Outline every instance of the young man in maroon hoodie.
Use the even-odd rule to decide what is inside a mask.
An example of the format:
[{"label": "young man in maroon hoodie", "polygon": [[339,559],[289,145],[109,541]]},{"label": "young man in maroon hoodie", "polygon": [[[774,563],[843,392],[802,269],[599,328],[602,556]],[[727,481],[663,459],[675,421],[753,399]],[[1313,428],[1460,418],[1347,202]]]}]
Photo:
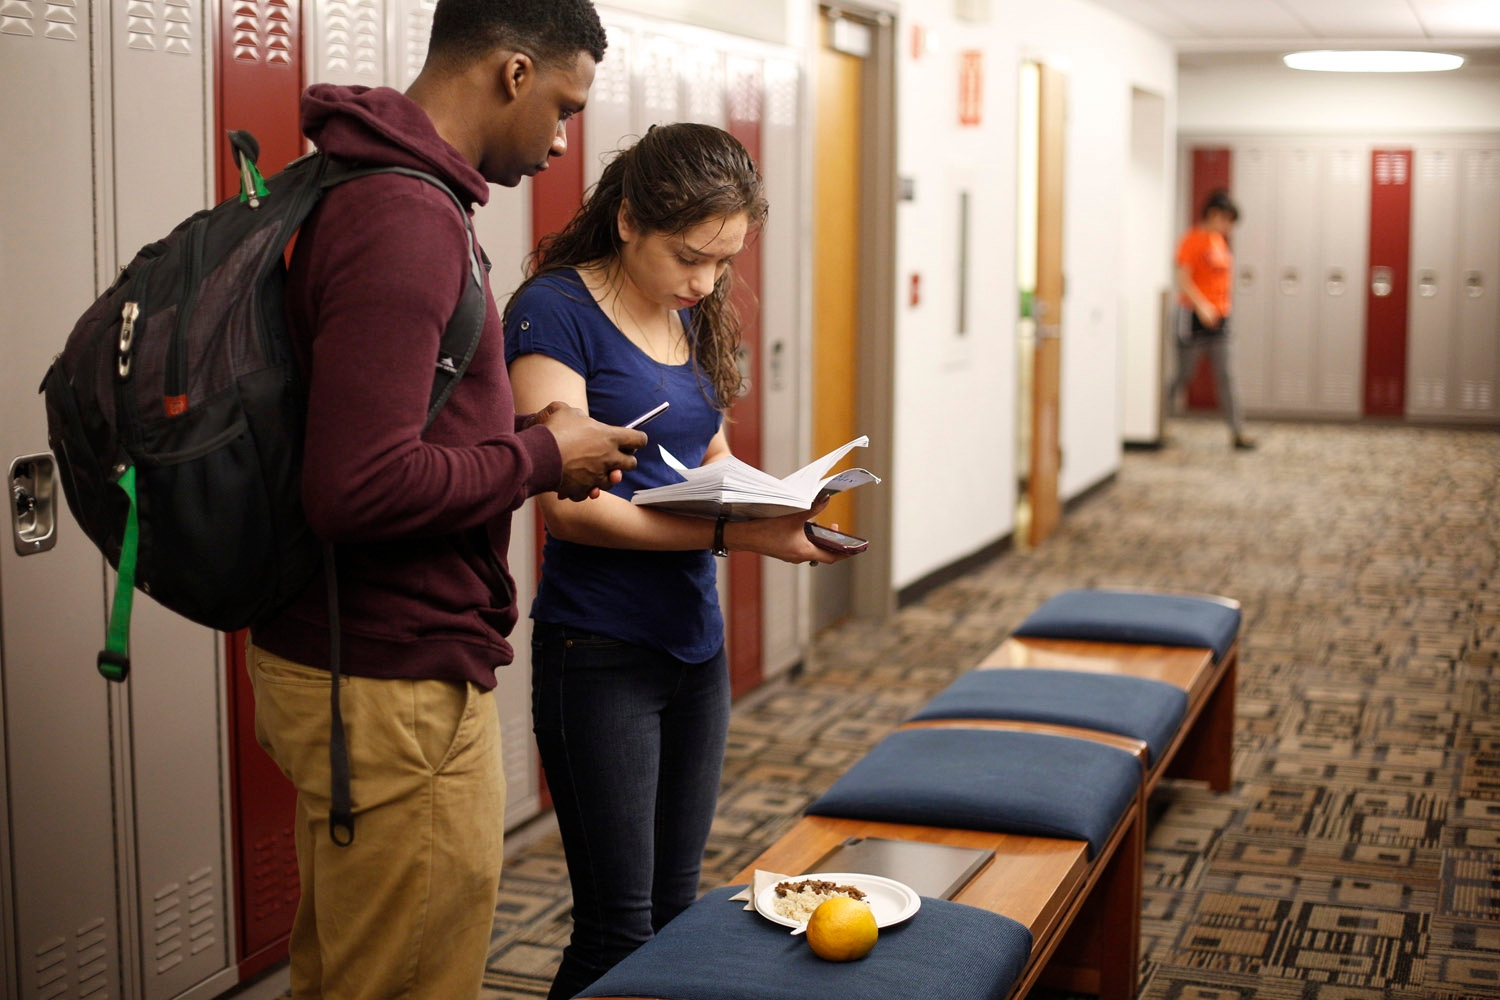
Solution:
[{"label": "young man in maroon hoodie", "polygon": [[[309,385],[303,492],[306,515],[317,536],[336,545],[342,674],[338,695],[347,739],[355,837],[330,824],[330,641],[324,581],[316,580],[288,610],[254,631],[248,659],[255,692],[257,737],[297,786],[296,844],[302,895],[289,942],[294,998],[472,1000],[478,993],[489,945],[502,861],[504,796],[494,672],[514,658],[506,639],[518,616],[506,560],[512,511],[540,491],[584,501],[632,466],[646,435],[598,423],[562,403],[527,417],[515,415],[499,317],[486,280],[485,328],[471,365],[430,428],[423,430],[440,338],[469,279],[469,241],[454,200],[421,179],[387,172],[332,188],[299,233],[286,288],[286,309]],[[511,188],[565,151],[564,121],[582,109],[605,46],[605,33],[589,0],[438,0],[426,65],[405,95],[386,88],[314,86],[302,98],[303,131],[321,150],[357,164],[403,166],[438,176],[466,206],[487,202],[490,182]]]}]

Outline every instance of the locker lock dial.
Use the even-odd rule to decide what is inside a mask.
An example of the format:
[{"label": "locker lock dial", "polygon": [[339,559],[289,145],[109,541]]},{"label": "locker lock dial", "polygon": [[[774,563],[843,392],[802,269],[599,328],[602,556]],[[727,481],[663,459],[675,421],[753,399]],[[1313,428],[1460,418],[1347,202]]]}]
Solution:
[{"label": "locker lock dial", "polygon": [[52,455],[44,453],[19,457],[11,463],[9,477],[14,546],[18,555],[25,556],[49,550],[56,544],[56,512],[55,463]]}]

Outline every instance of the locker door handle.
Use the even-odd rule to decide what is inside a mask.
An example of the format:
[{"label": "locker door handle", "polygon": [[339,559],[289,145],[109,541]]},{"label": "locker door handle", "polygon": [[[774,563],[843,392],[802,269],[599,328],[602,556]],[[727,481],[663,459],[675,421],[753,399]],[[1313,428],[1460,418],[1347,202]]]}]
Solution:
[{"label": "locker door handle", "polygon": [[1389,296],[1393,290],[1393,273],[1390,267],[1377,266],[1372,269],[1371,278],[1371,293],[1378,298],[1383,298]]},{"label": "locker door handle", "polygon": [[1346,284],[1344,272],[1338,268],[1333,268],[1329,272],[1326,284],[1326,290],[1328,295],[1333,296],[1339,296],[1343,295],[1346,289]]},{"label": "locker door handle", "polygon": [[1466,293],[1469,298],[1480,298],[1484,293],[1484,288],[1482,275],[1480,271],[1474,270],[1470,270],[1465,273],[1465,289]]},{"label": "locker door handle", "polygon": [[1240,273],[1240,286],[1248,288],[1254,284],[1255,276],[1253,268],[1247,267],[1243,267]]},{"label": "locker door handle", "polygon": [[785,373],[785,354],[786,346],[784,341],[778,340],[772,344],[770,364],[771,374],[771,386],[774,391],[784,390],[786,386]]},{"label": "locker door handle", "polygon": [[45,453],[19,457],[11,463],[8,482],[13,526],[13,544],[18,555],[25,556],[49,550],[56,544],[56,510],[55,463],[52,454]]},{"label": "locker door handle", "polygon": [[1431,298],[1436,296],[1437,292],[1437,276],[1435,271],[1429,270],[1424,270],[1419,273],[1418,291],[1422,297]]},{"label": "locker door handle", "polygon": [[1300,276],[1297,268],[1287,268],[1283,273],[1280,282],[1280,286],[1281,290],[1284,295],[1292,295],[1297,294],[1300,284]]},{"label": "locker door handle", "polygon": [[743,383],[744,390],[748,392],[754,381],[752,377],[753,369],[751,351],[748,346],[741,345],[736,353],[736,361]]}]

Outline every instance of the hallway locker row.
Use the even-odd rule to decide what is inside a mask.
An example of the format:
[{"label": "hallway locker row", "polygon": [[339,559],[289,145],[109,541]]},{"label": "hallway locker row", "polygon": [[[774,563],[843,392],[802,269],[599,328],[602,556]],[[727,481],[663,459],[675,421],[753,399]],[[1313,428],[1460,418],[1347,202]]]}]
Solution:
[{"label": "hallway locker row", "polygon": [[[1500,271],[1500,137],[1464,136],[1403,143],[1374,139],[1244,138],[1194,146],[1190,152],[1191,204],[1183,207],[1193,215],[1207,190],[1228,186],[1242,213],[1231,242],[1235,258],[1235,373],[1242,404],[1251,416],[1404,417],[1415,420],[1500,423],[1500,303],[1494,286]],[[1190,405],[1209,405],[1212,397],[1200,380],[1190,394]]]},{"label": "hallway locker row", "polygon": [[[0,733],[7,749],[0,775],[0,996],[124,998],[212,997],[280,958],[297,897],[290,789],[257,746],[238,643],[169,614],[138,593],[130,679],[110,685],[95,672],[113,574],[72,520],[57,489],[57,544],[43,551],[7,544],[0,556]],[[0,108],[9,154],[0,165],[0,190],[32,193],[0,203],[0,315],[5,315],[0,433],[7,464],[47,452],[38,383],[79,313],[141,245],[229,191],[222,137],[227,128],[249,128],[261,141],[267,174],[302,152],[295,95],[313,81],[407,87],[423,62],[434,0],[93,0],[75,5],[14,0],[0,12],[0,73],[6,93],[27,95]],[[797,56],[777,47],[602,10],[611,46],[566,159],[519,191],[496,188],[475,224],[494,265],[493,286],[501,302],[517,283],[535,235],[567,218],[602,167],[601,156],[658,121],[702,120],[731,129],[760,157],[772,204],[784,208],[740,264],[759,293],[743,359],[756,394],[736,412],[735,447],[746,459],[785,475],[799,464],[802,437],[799,249],[801,69]],[[739,588],[730,642],[751,680],[799,659],[805,629],[795,569],[735,564],[725,588]],[[516,664],[499,672],[510,802],[508,826],[542,808],[529,719],[528,636],[523,616]],[[512,558],[524,611],[534,587],[536,557],[529,508],[518,519]]]}]

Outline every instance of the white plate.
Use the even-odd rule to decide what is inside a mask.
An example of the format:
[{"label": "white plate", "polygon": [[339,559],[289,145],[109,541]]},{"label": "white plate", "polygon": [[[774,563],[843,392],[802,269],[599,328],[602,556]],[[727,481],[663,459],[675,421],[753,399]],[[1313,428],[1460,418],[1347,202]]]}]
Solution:
[{"label": "white plate", "polygon": [[[885,877],[855,873],[810,873],[791,878],[786,881],[821,880],[854,887],[866,893],[865,901],[870,905],[878,927],[883,928],[906,920],[920,909],[920,896],[905,884]],[[804,922],[795,921],[777,913],[774,907],[775,883],[764,888],[755,898],[755,908],[762,916],[775,923],[795,929],[804,926]]]}]

